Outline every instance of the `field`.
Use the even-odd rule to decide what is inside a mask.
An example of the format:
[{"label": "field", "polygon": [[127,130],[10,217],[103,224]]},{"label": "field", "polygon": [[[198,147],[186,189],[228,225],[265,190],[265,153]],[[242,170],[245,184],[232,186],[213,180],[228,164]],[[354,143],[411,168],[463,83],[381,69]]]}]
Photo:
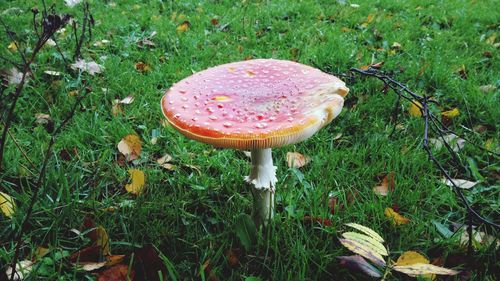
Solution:
[{"label": "field", "polygon": [[[334,74],[347,73],[349,69],[384,62],[382,69],[417,93],[436,101],[432,108],[435,116],[457,109],[445,120],[450,129],[474,141],[461,149],[456,163],[444,149],[433,148],[436,157],[453,177],[479,183],[463,193],[475,210],[491,220],[499,222],[499,90],[498,30],[500,13],[497,1],[217,1],[89,1],[94,24],[81,49],[81,59],[101,65],[96,74],[70,67],[76,45],[71,22],[53,36],[58,47],[46,44],[37,55],[16,106],[0,170],[0,191],[11,196],[15,207],[10,216],[0,212],[0,265],[3,273],[14,256],[17,238],[35,189],[39,194],[24,230],[18,259],[36,261],[24,280],[97,280],[104,268],[88,272],[75,265],[75,252],[99,244],[96,262],[104,261],[109,254],[126,256],[121,263],[135,272],[136,280],[162,280],[149,272],[161,269],[169,280],[372,280],[361,273],[342,266],[337,256],[353,255],[339,241],[342,232],[353,230],[344,224],[354,222],[371,228],[383,237],[392,262],[408,250],[416,251],[438,265],[463,271],[456,277],[440,277],[436,280],[498,280],[500,273],[497,242],[498,232],[474,219],[478,236],[468,254],[466,233],[462,227],[467,221],[467,210],[423,149],[424,119],[411,111],[411,102],[402,101],[396,124],[390,121],[398,96],[374,78],[357,76],[345,81],[350,89],[341,115],[305,142],[272,150],[277,171],[276,214],[270,225],[247,235],[241,235],[241,218],[252,211],[252,195],[242,178],[249,173],[249,159],[242,151],[215,148],[186,138],[166,123],[160,108],[160,99],[172,84],[194,73],[219,64],[256,58],[271,58],[297,61]],[[9,32],[2,28],[0,39],[3,84],[0,92],[1,128],[3,132],[16,84],[11,82],[11,60],[21,62],[19,52],[33,53],[36,38],[31,7],[43,11],[41,1],[0,1],[0,16]],[[54,131],[70,113],[78,97],[83,98],[66,126],[57,134],[40,188],[34,189]],[[127,135],[138,135],[141,144],[132,162],[121,154],[117,144]],[[72,14],[81,33],[83,3],[70,7],[62,1],[45,1],[58,12]],[[145,174],[145,188],[138,196],[126,191],[132,168]],[[287,152],[297,152],[311,158],[308,164],[298,169],[287,165]],[[386,214],[389,207],[409,220],[398,225]],[[415,280],[397,272],[386,272],[385,280]],[[390,189],[385,197],[372,190],[381,183]],[[160,165],[157,159],[169,153],[171,165]]]}]

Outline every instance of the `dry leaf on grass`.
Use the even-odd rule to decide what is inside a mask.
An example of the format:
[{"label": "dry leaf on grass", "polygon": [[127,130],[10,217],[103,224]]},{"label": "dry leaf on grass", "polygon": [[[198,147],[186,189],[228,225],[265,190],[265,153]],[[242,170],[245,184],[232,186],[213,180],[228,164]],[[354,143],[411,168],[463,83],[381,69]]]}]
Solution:
[{"label": "dry leaf on grass", "polygon": [[355,255],[351,256],[339,256],[336,258],[340,260],[340,265],[347,268],[352,270],[353,271],[360,271],[372,277],[378,278],[382,277],[382,275],[377,268],[376,268],[370,264],[362,257],[358,255]]},{"label": "dry leaf on grass", "polygon": [[118,150],[126,157],[128,161],[132,161],[139,158],[140,154],[142,150],[142,142],[139,136],[138,136],[134,134],[132,134],[125,136],[118,144]]},{"label": "dry leaf on grass", "polygon": [[[430,263],[428,259],[419,253],[414,251],[406,251],[399,257],[394,265],[397,266],[405,266],[417,264],[428,264]],[[436,276],[434,275],[436,274],[424,274],[423,276],[432,280],[434,280]]]},{"label": "dry leaf on grass", "polygon": [[451,188],[453,188],[453,183],[457,186],[462,189],[469,189],[478,184],[480,182],[474,182],[462,179],[452,179],[452,181],[449,180],[443,177],[442,182]]},{"label": "dry leaf on grass", "polygon": [[156,160],[159,165],[163,168],[167,170],[171,171],[176,169],[176,166],[170,163],[169,162],[173,159],[171,155],[169,154],[165,154],[165,155],[161,157]]},{"label": "dry leaf on grass", "polygon": [[135,69],[139,72],[143,73],[151,71],[151,66],[143,62],[139,62],[135,64]]},{"label": "dry leaf on grass", "polygon": [[[28,260],[24,260],[17,263],[15,268],[16,268],[13,280],[15,281],[19,280],[20,281],[24,280],[29,274],[32,270],[34,264],[32,261]],[[5,272],[9,279],[13,270],[11,266],[8,266]]]},{"label": "dry leaf on grass", "polygon": [[439,150],[446,146],[445,145],[444,142],[448,143],[451,148],[454,152],[457,152],[462,149],[465,145],[465,140],[461,138],[460,138],[454,134],[450,134],[446,135],[441,138],[433,138],[429,139],[429,142],[432,146],[434,149]]},{"label": "dry leaf on grass", "polygon": [[176,31],[180,33],[184,32],[188,30],[190,26],[190,22],[188,21],[184,21],[183,23],[179,25],[176,29]]},{"label": "dry leaf on grass", "polygon": [[386,196],[390,192],[388,191],[393,192],[395,188],[395,173],[393,172],[388,172],[382,179],[382,180],[379,185],[374,187],[373,189],[374,193],[378,194],[379,195]]},{"label": "dry leaf on grass", "polygon": [[125,187],[127,191],[128,192],[137,195],[141,194],[143,192],[145,184],[145,176],[143,171],[136,169],[129,169],[128,172],[130,176],[131,183],[126,185]]},{"label": "dry leaf on grass", "polygon": [[100,281],[119,281],[134,280],[135,274],[134,270],[129,270],[129,269],[128,265],[122,264],[117,264],[117,265],[110,267],[110,268],[100,272],[97,274],[98,278],[97,280]]},{"label": "dry leaf on grass", "polygon": [[102,251],[102,254],[106,256],[111,254],[110,250],[109,237],[104,227],[102,226],[98,226],[96,230],[97,237],[96,241],[96,245],[100,246]]},{"label": "dry leaf on grass", "polygon": [[293,168],[300,168],[306,165],[311,161],[310,157],[302,155],[302,154],[295,152],[288,152],[286,156],[288,167]]},{"label": "dry leaf on grass", "polygon": [[104,70],[103,66],[98,64],[93,61],[86,61],[82,59],[77,60],[74,64],[71,64],[71,68],[75,70],[80,70],[86,72],[90,73],[88,74],[94,75],[100,73]]},{"label": "dry leaf on grass", "polygon": [[422,111],[423,107],[421,103],[415,100],[413,100],[410,104],[410,106],[408,110],[410,115],[410,116],[415,117],[421,117],[422,115]]},{"label": "dry leaf on grass", "polygon": [[13,199],[11,196],[3,192],[0,192],[0,209],[5,216],[11,218],[12,218],[13,215],[15,211],[15,207],[16,207]]},{"label": "dry leaf on grass", "polygon": [[454,108],[454,109],[442,112],[441,115],[444,117],[451,119],[460,115],[460,112],[458,108]]},{"label": "dry leaf on grass", "polygon": [[407,218],[406,218],[395,211],[391,208],[386,208],[384,212],[385,216],[392,220],[392,222],[396,225],[408,224],[411,221]]}]

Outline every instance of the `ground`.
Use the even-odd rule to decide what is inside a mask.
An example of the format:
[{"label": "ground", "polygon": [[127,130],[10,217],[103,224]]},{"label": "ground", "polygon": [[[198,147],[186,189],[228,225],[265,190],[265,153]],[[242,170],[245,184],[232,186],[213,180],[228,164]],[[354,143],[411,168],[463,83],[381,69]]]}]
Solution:
[{"label": "ground", "polygon": [[[497,32],[499,15],[496,1],[125,1],[89,1],[94,23],[91,40],[83,45],[82,58],[103,65],[102,73],[92,74],[66,69],[61,55],[54,46],[45,46],[33,64],[31,77],[19,101],[6,147],[0,179],[0,191],[12,196],[17,207],[12,218],[0,215],[0,266],[12,260],[15,241],[12,235],[18,232],[32,194],[31,190],[48,145],[50,128],[37,123],[36,113],[49,114],[56,127],[65,118],[78,94],[86,95],[75,115],[56,140],[46,176],[22,243],[20,260],[30,259],[40,247],[48,248],[52,263],[31,275],[30,280],[88,280],[96,276],[78,269],[56,255],[70,255],[90,245],[92,239],[85,235],[84,217],[108,233],[111,253],[128,255],[145,245],[154,245],[160,253],[172,279],[183,280],[252,280],[251,276],[266,280],[363,280],[363,275],[342,267],[336,257],[351,254],[337,239],[351,221],[370,227],[384,237],[392,260],[407,250],[417,251],[432,260],[441,258],[445,266],[469,270],[462,264],[474,260],[469,280],[495,280],[500,275],[496,246],[477,245],[472,256],[466,258],[467,247],[459,242],[462,233],[446,238],[438,226],[465,223],[466,210],[452,190],[441,182],[443,176],[422,149],[423,119],[409,114],[410,103],[402,102],[395,133],[390,119],[397,96],[371,77],[346,81],[350,90],[343,112],[329,125],[306,142],[273,150],[275,164],[278,168],[277,213],[269,228],[259,230],[257,242],[246,250],[236,231],[241,214],[251,214],[252,196],[243,182],[243,176],[249,173],[249,160],[242,151],[218,149],[187,139],[165,123],[160,108],[160,98],[171,85],[195,72],[220,64],[254,58],[272,58],[294,60],[333,73],[345,73],[352,67],[361,67],[384,61],[383,69],[418,93],[429,95],[440,104],[432,108],[438,116],[444,111],[458,108],[459,114],[448,122],[451,129],[464,133],[478,144],[498,152],[498,99],[499,69]],[[466,191],[466,196],[480,213],[494,220],[499,220],[498,158],[467,143],[459,159],[466,169],[455,168],[445,151],[435,151],[436,156],[455,177],[480,182],[474,189]],[[31,24],[31,7],[42,9],[40,1],[2,1],[0,17],[14,34],[20,49],[32,50],[31,44],[36,40]],[[118,150],[120,139],[134,133],[142,140],[142,150],[135,161],[126,161]],[[137,169],[145,173],[145,191],[137,196],[127,192],[125,186],[129,181],[129,169]],[[66,25],[66,31],[55,35],[63,54],[71,62],[74,45],[71,25]],[[380,183],[380,174],[394,172],[394,190],[384,197],[374,193],[372,189]],[[300,168],[288,168],[286,152],[297,152],[311,157],[311,162]],[[2,30],[0,56],[20,60],[10,38]],[[62,1],[47,1],[48,6],[54,2],[57,10],[74,15],[81,24],[82,4],[67,8]],[[408,224],[396,225],[383,213],[389,206],[410,220]],[[175,170],[162,168],[155,160],[168,152]],[[133,103],[116,105],[116,100],[134,96]],[[396,273],[387,276],[388,281],[409,278]],[[60,78],[44,74],[45,70],[61,71]],[[12,92],[11,86],[0,95],[2,99]],[[496,235],[490,228],[480,228],[489,235]],[[6,110],[1,103],[3,123]],[[11,68],[2,60],[4,71]]]}]

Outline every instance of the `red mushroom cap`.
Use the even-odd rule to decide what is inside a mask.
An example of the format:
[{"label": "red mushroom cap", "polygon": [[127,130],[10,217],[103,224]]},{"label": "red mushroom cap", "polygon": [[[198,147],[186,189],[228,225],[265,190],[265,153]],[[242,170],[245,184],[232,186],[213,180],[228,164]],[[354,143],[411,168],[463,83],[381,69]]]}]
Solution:
[{"label": "red mushroom cap", "polygon": [[312,67],[289,61],[269,59],[257,59],[220,65],[194,74],[178,82],[167,91],[161,102],[163,112],[170,124],[187,137],[216,146],[241,149],[268,148],[281,146],[298,142],[308,138],[338,115],[343,107],[343,97],[350,91],[341,80]]}]

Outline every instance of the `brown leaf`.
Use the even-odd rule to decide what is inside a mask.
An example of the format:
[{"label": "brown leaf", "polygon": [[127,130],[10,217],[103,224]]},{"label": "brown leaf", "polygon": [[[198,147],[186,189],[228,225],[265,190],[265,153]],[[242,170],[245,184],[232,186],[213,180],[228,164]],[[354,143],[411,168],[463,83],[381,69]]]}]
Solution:
[{"label": "brown leaf", "polygon": [[202,267],[205,279],[203,280],[214,281],[218,281],[218,279],[214,272],[212,270],[210,263],[210,258],[203,263]]},{"label": "brown leaf", "polygon": [[232,248],[228,250],[226,254],[227,258],[228,265],[232,268],[237,268],[240,264],[241,249],[237,248]]},{"label": "brown leaf", "polygon": [[134,280],[135,274],[134,270],[129,270],[129,269],[128,265],[123,264],[119,264],[98,273],[98,281],[130,281]]},{"label": "brown leaf", "polygon": [[211,20],[211,24],[215,26],[219,24],[219,20],[216,18],[212,18]]},{"label": "brown leaf", "polygon": [[390,192],[388,191],[393,192],[395,188],[395,182],[394,177],[395,179],[395,173],[393,172],[388,172],[383,178],[379,185],[374,187],[373,190],[375,193],[379,195],[386,196]]},{"label": "brown leaf", "polygon": [[330,212],[333,216],[335,213],[336,206],[338,202],[338,201],[336,197],[330,196],[329,197],[328,202],[328,206],[330,210]]},{"label": "brown leaf", "polygon": [[135,64],[135,68],[137,71],[142,73],[149,72],[151,69],[150,65],[147,64],[141,61]]},{"label": "brown leaf", "polygon": [[111,254],[110,250],[109,237],[104,227],[102,226],[98,226],[96,230],[97,236],[96,245],[100,246],[102,251],[102,254],[105,255],[109,255]]},{"label": "brown leaf", "polygon": [[138,158],[139,158],[140,154],[142,150],[142,142],[139,136],[138,136],[134,134],[132,134],[125,136],[118,144],[118,150],[124,155],[125,155],[128,160],[128,161],[132,161]]},{"label": "brown leaf", "polygon": [[[166,267],[155,248],[150,245],[146,245],[141,248],[134,251],[135,260],[133,266],[136,275],[138,280],[149,280],[154,281],[167,280],[168,272]],[[160,273],[163,276],[160,280]]]},{"label": "brown leaf", "polygon": [[69,259],[71,263],[78,263],[95,262],[99,261],[99,260],[101,253],[101,246],[97,245],[87,247],[80,250],[72,254]]},{"label": "brown leaf", "polygon": [[303,220],[304,222],[317,223],[324,226],[332,226],[332,222],[330,219],[318,217],[304,216]]},{"label": "brown leaf", "polygon": [[293,168],[300,168],[306,165],[311,161],[310,157],[302,155],[302,154],[295,152],[288,152],[286,156],[288,167]]}]

